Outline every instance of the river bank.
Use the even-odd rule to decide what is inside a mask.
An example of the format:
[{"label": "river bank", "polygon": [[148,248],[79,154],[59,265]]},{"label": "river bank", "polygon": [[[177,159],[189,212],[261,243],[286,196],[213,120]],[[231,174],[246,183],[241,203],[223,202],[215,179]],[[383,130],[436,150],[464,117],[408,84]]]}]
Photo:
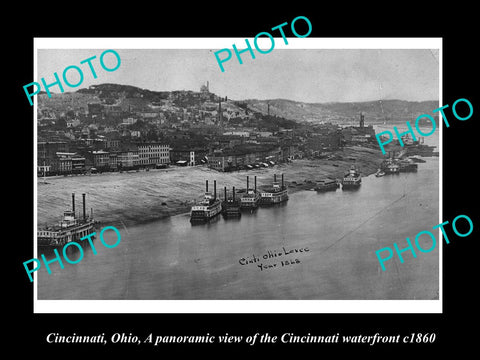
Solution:
[{"label": "river bank", "polygon": [[[89,246],[84,248],[82,262],[73,265],[65,262],[65,269],[56,268],[51,276],[43,266],[37,273],[38,300],[311,300],[439,300],[439,258],[438,247],[428,253],[417,253],[417,259],[410,256],[401,264],[397,256],[386,262],[386,272],[382,270],[375,253],[379,248],[392,247],[393,243],[404,244],[405,240],[439,222],[439,160],[432,157],[419,164],[418,172],[381,177],[365,176],[359,191],[335,191],[320,193],[313,191],[298,191],[292,185],[288,205],[264,209],[242,216],[240,221],[223,219],[220,215],[211,223],[201,226],[191,226],[187,215],[172,216],[132,226],[119,224],[122,241],[114,250],[98,245],[95,255]],[[221,175],[217,173],[199,169],[173,168],[168,177],[175,175],[176,180],[189,182],[181,193],[191,192],[191,184],[198,184],[199,196],[203,190],[203,178],[232,181],[238,174],[240,182],[244,182],[246,172]],[[287,172],[292,179],[308,179],[316,173],[337,167],[320,166],[319,161],[296,160],[291,164],[271,170]],[[133,174],[127,179],[131,188],[141,188],[146,183],[158,184],[168,175],[159,171],[152,175],[150,171]],[[147,211],[157,200],[154,196],[143,211],[138,205],[146,196],[141,192],[133,202],[122,206],[133,213]],[[111,232],[105,232],[107,243],[115,243],[116,235]],[[120,211],[105,215],[126,216],[128,211]],[[68,207],[71,194],[65,194],[64,204]],[[262,173],[262,179],[270,180],[269,172]],[[176,183],[171,183],[172,191],[179,191]],[[72,251],[72,261],[81,253]],[[97,231],[110,224],[103,222]],[[182,305],[173,311],[188,308]],[[47,254],[48,260],[55,254]],[[166,311],[162,303],[159,309]],[[195,173],[200,179],[192,178]]]},{"label": "river bank", "polygon": [[340,179],[351,164],[356,164],[364,177],[375,173],[384,158],[379,149],[354,146],[333,153],[331,158],[310,160],[300,159],[284,164],[248,171],[225,173],[218,172],[205,167],[174,167],[149,171],[114,173],[47,178],[45,184],[42,178],[37,179],[37,199],[38,203],[37,222],[39,227],[59,221],[64,210],[71,209],[71,194],[76,193],[76,211],[81,213],[81,193],[87,194],[86,207],[88,212],[93,208],[95,218],[105,225],[119,225],[130,226],[188,212],[191,206],[202,197],[205,189],[205,180],[208,180],[213,191],[213,180],[217,180],[217,194],[223,194],[224,185],[230,190],[234,186],[238,189],[246,188],[246,175],[250,176],[250,183],[253,187],[253,176],[257,176],[257,183],[259,187],[271,184],[274,173],[278,176],[283,173],[290,193],[312,188],[315,182],[323,178]]}]

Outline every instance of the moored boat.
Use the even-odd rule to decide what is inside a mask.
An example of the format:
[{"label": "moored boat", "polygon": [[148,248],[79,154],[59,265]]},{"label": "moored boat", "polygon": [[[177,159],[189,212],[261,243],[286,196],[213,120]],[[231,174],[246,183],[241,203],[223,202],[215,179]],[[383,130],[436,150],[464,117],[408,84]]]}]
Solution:
[{"label": "moored boat", "polygon": [[220,199],[216,195],[216,181],[214,181],[214,194],[208,191],[208,180],[206,180],[206,189],[203,200],[196,204],[192,206],[190,216],[190,220],[192,223],[197,222],[205,222],[213,218],[222,212],[222,203]]},{"label": "moored boat", "polygon": [[224,186],[224,199],[222,203],[222,212],[223,216],[228,218],[233,217],[240,217],[241,215],[240,202],[240,198],[236,197],[235,191],[235,187],[233,187],[232,192],[232,196],[228,198],[227,190],[226,186],[225,188]]},{"label": "moored boat", "polygon": [[241,210],[252,210],[250,211],[257,209],[260,202],[260,198],[261,198],[260,194],[257,190],[257,186],[256,175],[254,178],[254,189],[250,189],[249,186],[249,178],[247,175],[247,187],[246,192],[240,199],[240,204]]},{"label": "moored boat", "polygon": [[357,188],[361,185],[361,175],[357,168],[353,165],[352,165],[349,170],[350,171],[346,172],[342,180],[342,189]]},{"label": "moored boat", "polygon": [[381,168],[385,173],[386,174],[398,174],[400,171],[400,167],[397,160],[391,159],[387,159],[382,163]]},{"label": "moored boat", "polygon": [[412,160],[408,159],[403,159],[398,162],[400,172],[416,172],[418,169],[418,164],[414,163]]},{"label": "moored boat", "polygon": [[318,192],[331,191],[335,191],[338,187],[339,185],[336,180],[328,179],[324,179],[317,181],[316,185],[314,189],[315,190]]},{"label": "moored boat", "polygon": [[63,246],[70,242],[77,241],[81,244],[80,239],[94,232],[96,222],[93,217],[93,210],[91,210],[91,215],[87,216],[86,211],[85,194],[82,194],[83,198],[83,217],[76,216],[75,211],[75,194],[72,193],[72,209],[64,211],[62,219],[58,224],[37,229],[37,248],[54,248]]},{"label": "moored boat", "polygon": [[282,173],[282,180],[280,185],[276,180],[276,174],[274,174],[274,180],[271,187],[264,189],[260,193],[260,205],[272,205],[282,203],[288,200],[288,192],[287,188],[284,183],[284,176]]},{"label": "moored boat", "polygon": [[375,174],[376,177],[383,177],[385,174],[385,172],[380,169],[379,168]]}]

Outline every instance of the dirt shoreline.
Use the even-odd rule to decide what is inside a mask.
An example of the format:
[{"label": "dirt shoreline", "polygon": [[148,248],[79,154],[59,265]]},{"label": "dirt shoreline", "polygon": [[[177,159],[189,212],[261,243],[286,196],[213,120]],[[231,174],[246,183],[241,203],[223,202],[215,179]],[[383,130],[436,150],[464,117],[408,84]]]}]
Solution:
[{"label": "dirt shoreline", "polygon": [[340,179],[346,170],[354,163],[365,177],[376,172],[384,157],[379,149],[357,146],[353,146],[334,153],[332,159],[295,160],[290,163],[254,170],[222,173],[203,167],[187,167],[123,173],[109,173],[50,178],[46,178],[46,184],[41,177],[37,181],[37,199],[38,203],[37,222],[39,227],[57,222],[61,218],[63,211],[71,209],[71,194],[75,192],[76,202],[76,212],[79,217],[82,212],[82,193],[87,193],[86,208],[88,214],[93,207],[95,218],[100,221],[100,227],[111,225],[123,227],[138,225],[180,214],[188,214],[191,206],[203,196],[205,180],[209,180],[210,190],[213,190],[213,180],[217,180],[217,194],[223,194],[225,185],[230,190],[232,186],[243,190],[246,186],[246,176],[250,176],[250,183],[253,187],[253,178],[256,174],[258,187],[269,185],[273,179],[273,174],[284,174],[290,193],[313,188],[314,182],[323,178]]}]

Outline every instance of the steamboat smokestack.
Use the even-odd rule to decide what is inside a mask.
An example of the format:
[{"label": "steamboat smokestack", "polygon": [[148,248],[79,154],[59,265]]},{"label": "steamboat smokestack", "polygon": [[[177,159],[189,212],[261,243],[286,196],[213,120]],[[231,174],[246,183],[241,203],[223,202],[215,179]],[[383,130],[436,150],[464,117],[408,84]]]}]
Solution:
[{"label": "steamboat smokestack", "polygon": [[282,172],[282,190],[284,187],[284,175]]},{"label": "steamboat smokestack", "polygon": [[235,202],[235,188],[233,185],[233,202]]},{"label": "steamboat smokestack", "polygon": [[86,220],[86,205],[85,198],[86,194],[84,193],[82,194],[83,202],[83,220]]},{"label": "steamboat smokestack", "polygon": [[72,193],[72,210],[75,216],[75,195],[76,194]]},{"label": "steamboat smokestack", "polygon": [[249,189],[249,177],[247,174],[247,193]]},{"label": "steamboat smokestack", "polygon": [[214,180],[214,200],[216,200],[217,193],[216,192],[216,180]]},{"label": "steamboat smokestack", "polygon": [[276,174],[274,174],[274,182],[276,182]]},{"label": "steamboat smokestack", "polygon": [[254,186],[255,194],[257,191],[257,178],[258,177],[254,176]]},{"label": "steamboat smokestack", "polygon": [[227,189],[225,185],[224,188],[224,201],[227,201]]},{"label": "steamboat smokestack", "polygon": [[208,180],[206,180],[206,192],[208,192]]}]

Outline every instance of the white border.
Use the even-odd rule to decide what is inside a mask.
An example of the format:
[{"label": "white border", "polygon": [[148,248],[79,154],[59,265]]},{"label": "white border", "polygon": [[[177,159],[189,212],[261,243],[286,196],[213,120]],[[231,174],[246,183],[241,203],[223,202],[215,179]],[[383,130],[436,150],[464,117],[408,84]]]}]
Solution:
[{"label": "white border", "polygon": [[254,313],[293,313],[297,314],[308,313],[442,313],[439,304],[440,300],[37,300],[34,309],[35,313],[170,313]]},{"label": "white border", "polygon": [[[34,49],[79,49],[195,49],[212,49],[229,48],[232,44],[236,44],[240,50],[245,43],[245,38],[34,38]],[[293,38],[287,37],[288,45],[285,44],[281,37],[275,37],[275,49],[283,48],[284,49],[441,49],[442,45],[442,38],[313,38],[309,37],[305,38]],[[250,44],[253,46],[253,39],[249,39]]]},{"label": "white border", "polygon": [[[442,313],[443,309],[443,242],[438,241],[439,245],[439,300],[112,300],[37,300],[37,273],[34,273],[34,313]],[[233,44],[245,44],[245,38],[75,38],[34,38],[34,79],[37,79],[37,49],[211,49],[229,48]],[[288,46],[279,38],[275,38],[275,48],[286,49],[439,49],[439,103],[443,106],[442,78],[443,60],[443,38],[288,38]],[[443,178],[443,127],[440,125],[439,152],[439,224],[443,221],[442,200]],[[34,175],[37,179],[37,97],[35,94],[34,109]],[[37,180],[34,184],[34,257],[37,258]],[[439,229],[439,239],[443,238]],[[249,39],[251,45],[253,39]]]}]

